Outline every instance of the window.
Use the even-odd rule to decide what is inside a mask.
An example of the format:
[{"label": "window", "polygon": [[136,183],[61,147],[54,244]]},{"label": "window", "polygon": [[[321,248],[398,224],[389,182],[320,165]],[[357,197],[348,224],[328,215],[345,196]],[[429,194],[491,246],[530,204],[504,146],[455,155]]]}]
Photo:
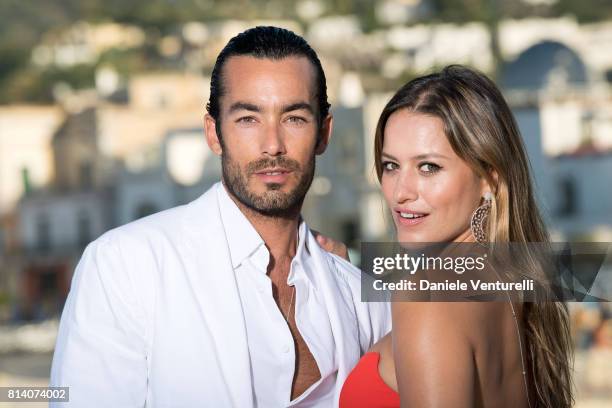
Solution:
[{"label": "window", "polygon": [[36,224],[36,249],[41,252],[45,253],[49,251],[51,247],[51,235],[49,217],[45,214],[39,214]]},{"label": "window", "polygon": [[149,202],[144,202],[139,205],[136,210],[134,219],[137,219],[142,218],[155,213],[158,211],[156,207],[156,206]]},{"label": "window", "polygon": [[359,226],[357,222],[353,220],[348,220],[343,222],[342,222],[341,226],[342,240],[347,246],[352,247],[356,247],[359,239]]},{"label": "window", "polygon": [[559,204],[557,212],[558,216],[568,216],[576,214],[577,210],[577,195],[575,181],[572,177],[566,176],[559,181]]},{"label": "window", "polygon": [[93,186],[93,173],[92,164],[88,162],[84,162],[80,164],[79,171],[79,186],[83,189],[91,189]]},{"label": "window", "polygon": [[77,222],[77,243],[80,249],[85,248],[92,238],[91,225],[89,218],[86,212],[81,212],[78,217]]}]

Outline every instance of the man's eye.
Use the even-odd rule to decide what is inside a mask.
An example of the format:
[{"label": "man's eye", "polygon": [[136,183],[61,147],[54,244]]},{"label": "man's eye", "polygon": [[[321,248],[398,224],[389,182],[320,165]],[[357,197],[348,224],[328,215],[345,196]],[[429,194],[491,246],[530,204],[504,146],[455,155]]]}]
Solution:
[{"label": "man's eye", "polygon": [[251,116],[246,116],[248,117],[241,117],[237,119],[237,122],[242,123],[255,123],[256,121],[256,119],[255,118]]},{"label": "man's eye", "polygon": [[423,173],[428,174],[432,174],[438,172],[441,168],[441,167],[433,163],[423,163],[419,165],[419,170]]},{"label": "man's eye", "polygon": [[297,124],[302,124],[307,122],[305,118],[297,116],[291,116],[286,119],[290,122]]},{"label": "man's eye", "polygon": [[383,162],[382,165],[384,171],[392,171],[398,168],[397,164],[392,162]]}]

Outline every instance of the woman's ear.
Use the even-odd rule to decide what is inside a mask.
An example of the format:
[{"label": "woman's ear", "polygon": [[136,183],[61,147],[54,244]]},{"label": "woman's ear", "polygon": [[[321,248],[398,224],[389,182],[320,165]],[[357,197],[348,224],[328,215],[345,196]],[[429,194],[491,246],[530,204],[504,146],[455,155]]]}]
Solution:
[{"label": "woman's ear", "polygon": [[486,192],[490,192],[494,197],[497,191],[498,181],[498,173],[494,170],[489,170],[487,177],[482,177],[481,180],[482,184],[481,185],[481,196],[484,196]]}]

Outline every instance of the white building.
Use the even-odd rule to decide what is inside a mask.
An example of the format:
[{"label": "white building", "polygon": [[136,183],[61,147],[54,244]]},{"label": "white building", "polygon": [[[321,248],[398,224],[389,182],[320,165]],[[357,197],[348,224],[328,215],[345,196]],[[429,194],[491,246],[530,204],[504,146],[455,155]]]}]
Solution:
[{"label": "white building", "polygon": [[612,126],[612,94],[607,86],[593,80],[585,63],[579,54],[563,44],[551,41],[544,41],[527,49],[504,67],[501,80],[520,127],[530,158],[540,205],[555,237],[566,240],[609,240],[612,235],[612,190],[607,187],[612,169],[612,144],[610,133]]},{"label": "white building", "polygon": [[51,139],[54,132],[60,124],[64,116],[61,108],[54,106],[38,106],[15,105],[0,107],[0,215],[5,214],[13,209],[19,198],[24,194],[27,183],[33,187],[42,186],[50,182],[53,176],[53,167],[51,147]]}]

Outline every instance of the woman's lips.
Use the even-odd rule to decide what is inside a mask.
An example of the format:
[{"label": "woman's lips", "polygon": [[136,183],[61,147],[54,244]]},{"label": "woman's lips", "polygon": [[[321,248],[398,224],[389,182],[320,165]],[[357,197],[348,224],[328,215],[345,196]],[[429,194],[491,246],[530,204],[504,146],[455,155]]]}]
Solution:
[{"label": "woman's lips", "polygon": [[408,218],[400,216],[402,212],[398,211],[394,211],[394,217],[396,218],[396,222],[400,225],[412,227],[422,223],[427,218],[428,214],[418,213],[409,213],[412,214],[416,214],[419,216],[412,218]]}]

